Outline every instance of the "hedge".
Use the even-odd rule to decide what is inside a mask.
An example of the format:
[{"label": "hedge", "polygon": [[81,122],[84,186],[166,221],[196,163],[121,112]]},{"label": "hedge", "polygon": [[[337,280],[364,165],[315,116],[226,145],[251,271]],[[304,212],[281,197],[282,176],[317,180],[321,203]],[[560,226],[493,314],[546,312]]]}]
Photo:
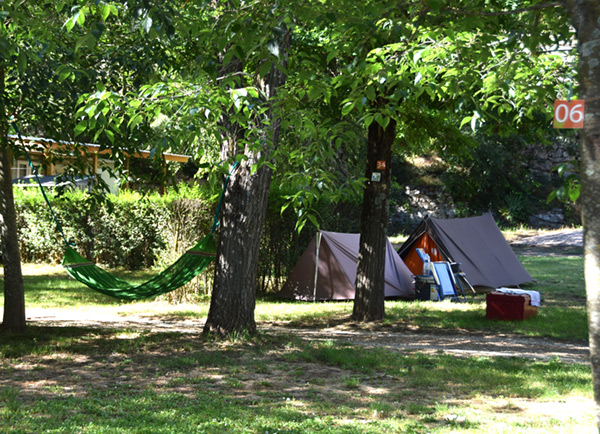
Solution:
[{"label": "hedge", "polygon": [[[216,206],[216,197],[198,188],[184,188],[177,193],[172,192],[164,196],[154,194],[147,196],[132,192],[122,192],[118,195],[109,195],[102,201],[95,201],[82,192],[68,192],[60,197],[50,197],[51,203],[69,241],[74,242],[79,253],[101,265],[113,268],[122,267],[133,270],[155,266],[162,268],[170,264],[189,247],[210,231]],[[258,279],[258,291],[262,293],[277,291],[316,232],[315,227],[307,227],[300,234],[295,230],[296,216],[292,210],[281,213],[285,195],[278,191],[272,191],[260,248]],[[64,252],[64,243],[48,207],[37,189],[15,189],[15,201],[21,257],[22,262],[60,263]],[[314,207],[319,210],[319,220],[323,229],[344,232],[357,232],[360,207],[355,204],[344,203],[334,204],[324,199]],[[190,286],[167,296],[174,301],[189,300],[189,294],[207,294],[212,286],[212,270],[208,269]]]},{"label": "hedge", "polygon": [[[213,216],[213,201],[203,198],[183,198],[180,193],[165,196],[153,195],[146,196],[130,192],[107,196],[101,201],[92,200],[90,196],[74,190],[59,197],[50,197],[51,204],[69,242],[73,242],[81,254],[109,267],[124,267],[130,270],[152,267],[168,252],[181,252],[196,242],[209,231]],[[64,242],[47,205],[39,191],[31,189],[15,189],[15,202],[21,258],[22,262],[59,262],[64,252]]]}]

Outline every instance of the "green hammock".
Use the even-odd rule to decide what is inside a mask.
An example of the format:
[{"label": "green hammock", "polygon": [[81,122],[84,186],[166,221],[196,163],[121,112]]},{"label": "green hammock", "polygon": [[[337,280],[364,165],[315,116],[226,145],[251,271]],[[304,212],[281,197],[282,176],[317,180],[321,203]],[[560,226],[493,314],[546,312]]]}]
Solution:
[{"label": "green hammock", "polygon": [[185,253],[173,264],[143,284],[134,285],[114,276],[100,268],[80,255],[72,248],[73,244],[68,242],[58,218],[55,214],[38,177],[37,172],[27,151],[16,123],[12,122],[12,126],[16,132],[46,202],[65,243],[66,249],[62,264],[68,273],[74,278],[85,285],[103,294],[117,298],[129,300],[135,300],[157,296],[171,291],[183,286],[204,270],[216,256],[216,244],[213,235],[218,225],[218,219],[223,196],[230,176],[237,166],[237,161],[232,167],[224,183],[215,214],[211,232]]},{"label": "green hammock", "polygon": [[216,256],[216,245],[212,233],[204,237],[204,238],[180,257],[177,261],[157,275],[142,284],[135,285],[114,276],[92,263],[80,255],[71,247],[67,247],[62,265],[72,277],[89,287],[103,294],[117,298],[129,300],[134,300],[152,297],[172,291],[184,285],[205,269]]}]

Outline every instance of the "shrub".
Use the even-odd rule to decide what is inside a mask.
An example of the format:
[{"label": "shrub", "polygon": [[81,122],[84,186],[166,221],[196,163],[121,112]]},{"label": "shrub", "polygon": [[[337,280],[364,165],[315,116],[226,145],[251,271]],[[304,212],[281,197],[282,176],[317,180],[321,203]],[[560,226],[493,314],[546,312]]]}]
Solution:
[{"label": "shrub", "polygon": [[[48,196],[67,240],[74,243],[80,254],[102,265],[113,267],[125,267],[132,270],[156,266],[164,269],[211,230],[218,196],[205,189],[185,186],[164,196],[154,195],[145,196],[132,192],[123,192],[117,196],[109,195],[98,201],[79,191],[67,192],[60,197]],[[296,229],[296,216],[291,207],[282,213],[285,195],[275,188],[270,197],[259,255],[258,285],[261,294],[278,290],[316,232],[316,228],[308,226],[299,234]],[[19,189],[15,194],[21,255],[23,262],[59,262],[64,253],[64,242],[47,205],[38,189]],[[344,232],[358,232],[360,206],[350,202],[333,202],[324,196],[313,207],[318,210],[319,223],[323,229]],[[183,288],[163,296],[173,302],[189,301],[207,296],[212,286],[214,264]]]},{"label": "shrub", "polygon": [[[203,199],[183,199],[176,194],[165,197],[156,195],[144,196],[136,193],[124,192],[117,196],[109,195],[99,202],[81,192],[73,191],[58,197],[48,195],[53,209],[68,241],[74,243],[81,254],[109,267],[123,266],[131,270],[150,267],[172,250],[180,252],[192,245],[206,233],[212,221],[211,206]],[[39,190],[15,191],[15,201],[21,257],[24,262],[57,262],[63,256],[64,248],[62,236]]]}]

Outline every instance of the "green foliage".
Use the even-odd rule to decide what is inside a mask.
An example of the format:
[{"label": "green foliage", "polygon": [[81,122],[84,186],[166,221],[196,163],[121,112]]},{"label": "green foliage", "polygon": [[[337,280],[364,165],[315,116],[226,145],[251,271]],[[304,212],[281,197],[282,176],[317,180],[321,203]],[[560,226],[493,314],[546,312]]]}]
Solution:
[{"label": "green foliage", "polygon": [[552,170],[556,172],[560,179],[561,185],[550,193],[547,199],[547,203],[551,203],[554,199],[567,203],[576,203],[580,195],[581,189],[580,181],[579,164],[577,160],[572,160],[554,167]]},{"label": "green foliage", "polygon": [[[146,196],[131,192],[121,192],[118,196],[108,195],[104,201],[96,201],[79,191],[68,191],[59,197],[50,196],[52,206],[69,242],[75,243],[80,253],[92,260],[110,267],[123,267],[134,270],[156,266],[162,268],[170,264],[203,235],[208,233],[212,227],[217,197],[210,189],[182,184],[162,196],[154,194]],[[266,221],[261,240],[259,263],[259,289],[262,293],[278,290],[315,233],[315,226],[311,225],[298,232],[296,227],[303,209],[282,209],[289,200],[288,191],[274,187],[270,197]],[[55,263],[62,259],[64,244],[51,213],[38,189],[21,188],[15,190],[21,257],[24,262]],[[333,201],[329,195],[315,198],[311,206],[322,229],[343,232],[358,232],[359,208],[356,201]],[[192,296],[208,295],[212,282],[212,272],[208,270],[184,288],[166,296],[173,301],[183,302]]]},{"label": "green foliage", "polygon": [[454,200],[463,214],[468,214],[485,212],[491,210],[498,210],[508,223],[514,224],[527,221],[528,212],[535,203],[535,196],[531,193],[535,191],[537,184],[525,166],[525,154],[520,151],[524,145],[519,137],[512,136],[505,139],[488,136],[479,136],[478,145],[470,148],[459,155],[448,155],[446,161],[451,165],[441,178],[445,188]]},{"label": "green foliage", "polygon": [[[124,192],[117,196],[108,195],[104,202],[95,202],[80,191],[67,192],[59,198],[52,198],[51,203],[69,242],[74,242],[82,254],[102,264],[112,267],[124,267],[133,270],[152,266],[166,252],[173,251],[178,254],[197,241],[210,230],[213,214],[211,201],[206,198],[207,194],[188,187],[182,187],[181,191],[162,197],[157,195],[143,196],[137,193]],[[64,248],[60,234],[47,206],[38,190],[18,189],[15,195],[22,260],[29,262],[51,262],[61,259]],[[184,198],[183,194],[190,194],[192,198]]]}]

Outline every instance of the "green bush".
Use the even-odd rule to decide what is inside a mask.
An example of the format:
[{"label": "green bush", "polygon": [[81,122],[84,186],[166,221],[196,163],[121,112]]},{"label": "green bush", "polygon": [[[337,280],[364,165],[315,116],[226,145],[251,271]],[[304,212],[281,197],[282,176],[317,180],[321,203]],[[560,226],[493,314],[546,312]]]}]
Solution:
[{"label": "green bush", "polygon": [[[59,197],[49,196],[52,207],[68,241],[74,243],[81,254],[109,267],[124,267],[132,270],[150,267],[171,251],[181,252],[195,243],[209,230],[212,222],[212,204],[207,195],[196,194],[195,198],[183,198],[180,194],[143,196],[136,193],[124,192],[117,196],[111,195],[98,202],[82,192],[74,191]],[[39,190],[19,189],[14,192],[21,256],[23,262],[57,262],[63,256],[64,246],[62,236]]]},{"label": "green bush", "polygon": [[507,224],[516,224],[526,222],[531,211],[537,204],[532,192],[536,190],[537,185],[531,174],[527,169],[525,162],[526,156],[521,150],[525,145],[516,137],[511,137],[507,139],[480,137],[478,146],[470,149],[460,155],[450,155],[447,162],[450,166],[440,178],[445,187],[459,208],[459,214],[469,215],[487,211],[498,211]]},{"label": "green bush", "polygon": [[[183,187],[164,196],[154,195],[144,196],[134,192],[122,192],[118,195],[108,195],[102,200],[95,200],[88,195],[78,191],[65,192],[61,197],[48,196],[68,241],[74,243],[80,254],[102,265],[110,267],[123,267],[133,270],[155,266],[163,268],[170,264],[211,230],[218,196],[205,189]],[[316,232],[316,228],[307,225],[299,235],[295,227],[297,216],[291,208],[282,213],[285,194],[274,187],[270,197],[259,255],[258,285],[261,293],[271,292],[279,289]],[[38,189],[15,189],[15,195],[21,256],[22,262],[59,262],[64,254],[64,242],[49,209]],[[342,202],[334,203],[326,197],[314,204],[322,229],[343,232],[359,232],[359,203]],[[184,301],[207,295],[212,287],[212,266],[188,285],[166,296],[171,301]]]}]

